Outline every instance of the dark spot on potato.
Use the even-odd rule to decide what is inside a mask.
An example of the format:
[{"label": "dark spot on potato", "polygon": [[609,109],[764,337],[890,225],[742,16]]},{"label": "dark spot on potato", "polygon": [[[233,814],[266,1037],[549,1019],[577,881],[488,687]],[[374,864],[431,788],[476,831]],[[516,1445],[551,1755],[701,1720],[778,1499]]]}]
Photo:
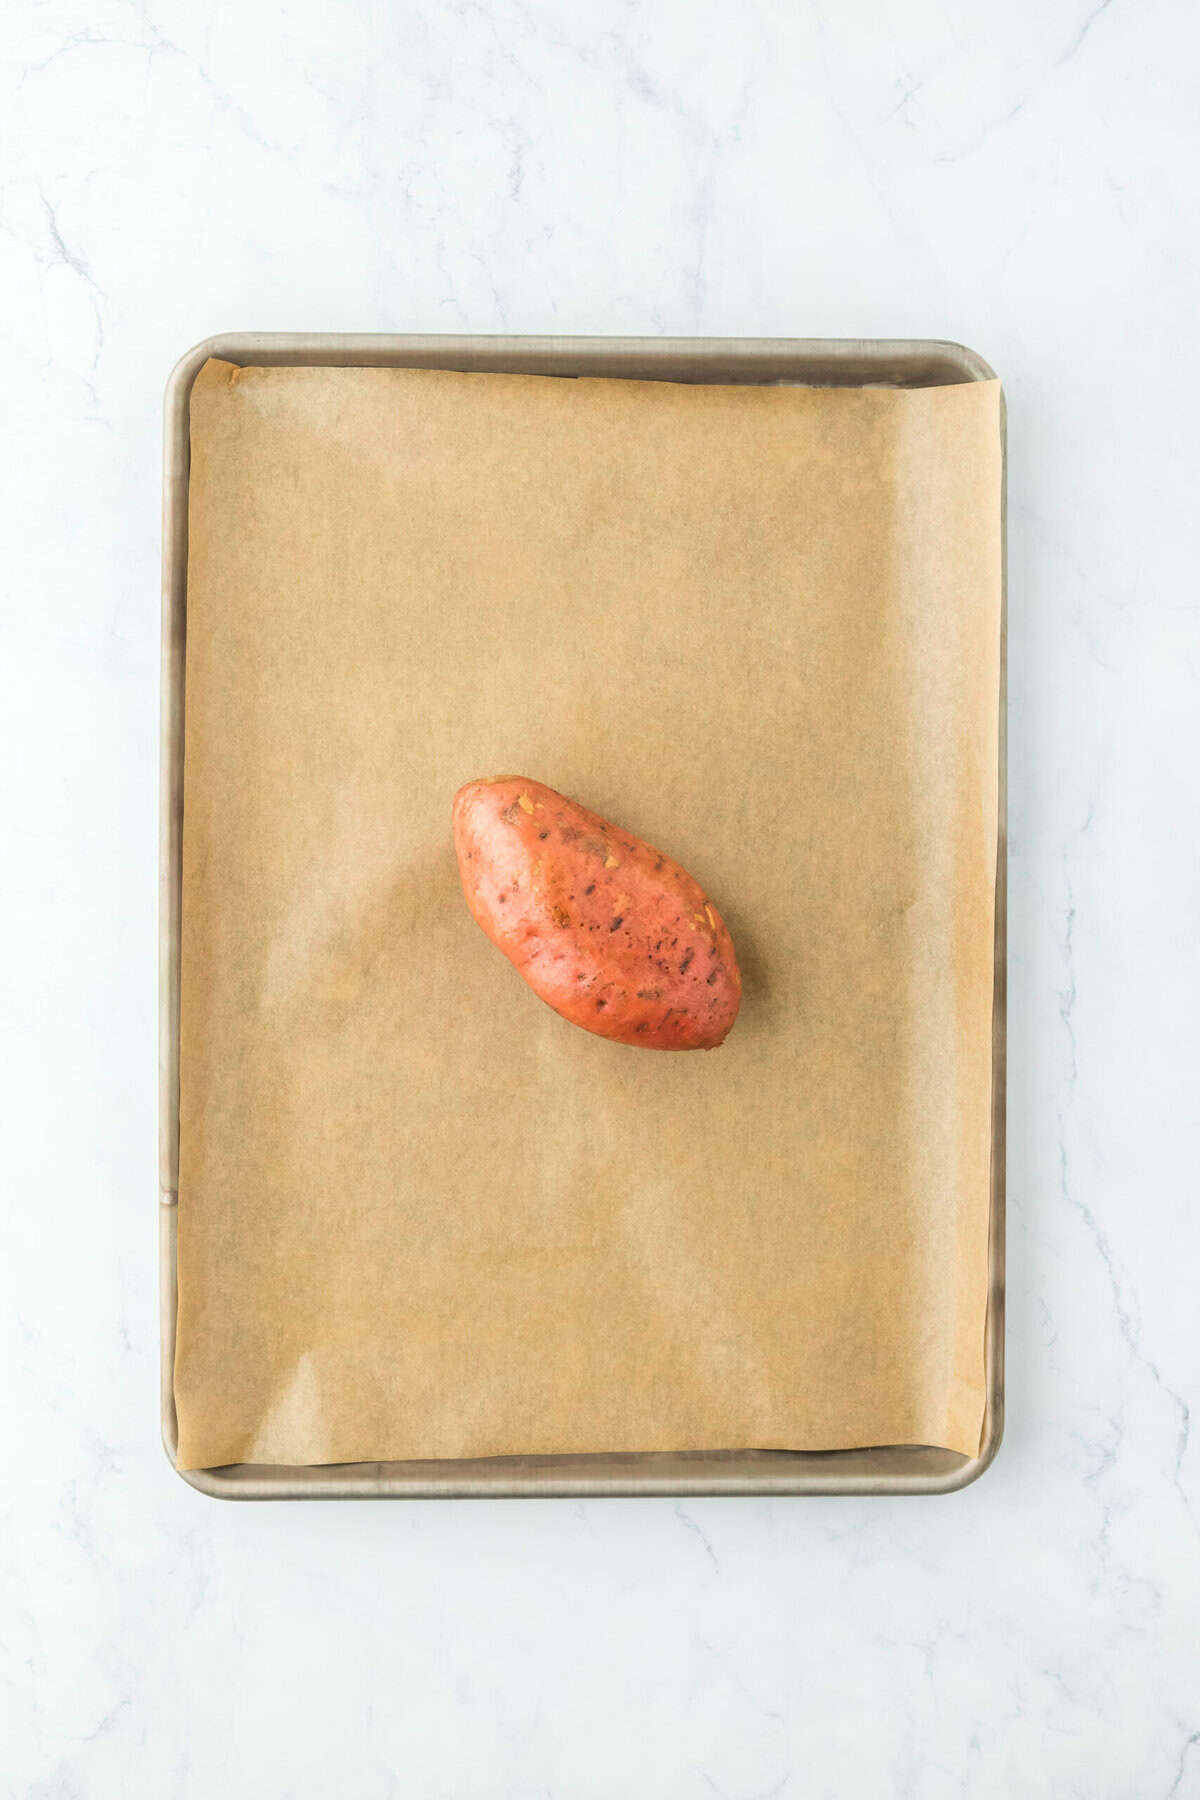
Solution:
[{"label": "dark spot on potato", "polygon": [[694,958],[695,953],[694,949],[689,948],[685,954],[680,966],[680,974],[685,974]]},{"label": "dark spot on potato", "polygon": [[582,981],[586,979],[585,972],[582,970],[577,971],[576,980]]},{"label": "dark spot on potato", "polygon": [[654,866],[656,872],[661,870],[664,865],[664,859],[660,856],[656,861]]},{"label": "dark spot on potato", "polygon": [[586,887],[584,891],[586,896],[590,896],[595,890],[596,884],[593,882]]},{"label": "dark spot on potato", "polygon": [[717,947],[715,943],[710,945],[708,953],[710,957],[715,957],[717,954]]},{"label": "dark spot on potato", "polygon": [[618,915],[613,920],[609,927],[610,933],[615,932],[623,923],[623,916]]},{"label": "dark spot on potato", "polygon": [[508,898],[508,893],[502,893],[498,895],[498,901],[505,904]]},{"label": "dark spot on potato", "polygon": [[640,999],[653,1001],[661,999],[662,990],[655,987],[643,990],[637,990],[637,997]]},{"label": "dark spot on potato", "polygon": [[646,1032],[648,1028],[647,1023],[644,1021],[637,1025],[636,1029],[638,1033],[642,1033]]},{"label": "dark spot on potato", "polygon": [[596,1000],[596,1006],[597,1010],[601,1010],[605,1008],[608,1002],[603,997]]},{"label": "dark spot on potato", "polygon": [[714,969],[707,977],[706,985],[712,986],[718,980],[720,972],[719,969]]},{"label": "dark spot on potato", "polygon": [[549,832],[546,828],[538,832],[539,840],[543,841],[549,838]]}]

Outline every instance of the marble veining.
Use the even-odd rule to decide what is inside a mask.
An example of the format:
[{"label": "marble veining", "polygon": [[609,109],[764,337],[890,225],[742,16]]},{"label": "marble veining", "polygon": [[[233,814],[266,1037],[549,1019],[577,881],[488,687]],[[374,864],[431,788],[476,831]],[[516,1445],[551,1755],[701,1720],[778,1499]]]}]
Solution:
[{"label": "marble veining", "polygon": [[[6,427],[0,689],[7,853],[0,905],[9,952],[0,971],[0,1388],[7,1445],[0,1496],[0,1793],[46,1800],[165,1794],[607,1800],[611,1797],[1181,1800],[1200,1795],[1200,1400],[1197,846],[1200,378],[1195,82],[1200,16],[1182,0],[1023,0],[993,9],[764,0],[447,0],[447,5],[183,0],[12,0],[0,19],[0,294]],[[971,342],[1003,373],[1009,402],[1011,864],[1008,1435],[995,1468],[968,1493],[935,1501],[693,1501],[220,1507],[178,1482],[158,1450],[154,1189],[159,417],[167,370],[196,339],[227,328],[934,336]]]}]

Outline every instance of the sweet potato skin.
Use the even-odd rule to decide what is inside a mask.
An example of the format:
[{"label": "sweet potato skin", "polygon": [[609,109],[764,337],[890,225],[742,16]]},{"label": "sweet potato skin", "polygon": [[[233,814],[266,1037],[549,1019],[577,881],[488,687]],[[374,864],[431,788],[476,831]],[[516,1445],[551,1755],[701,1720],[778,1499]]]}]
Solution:
[{"label": "sweet potato skin", "polygon": [[639,1047],[664,1050],[713,1048],[723,1042],[735,1019],[742,995],[740,974],[730,931],[698,883],[679,865],[647,844],[547,786],[522,777],[468,783],[453,798],[453,833],[465,897],[474,919],[544,1001],[567,1020],[599,1036]]}]

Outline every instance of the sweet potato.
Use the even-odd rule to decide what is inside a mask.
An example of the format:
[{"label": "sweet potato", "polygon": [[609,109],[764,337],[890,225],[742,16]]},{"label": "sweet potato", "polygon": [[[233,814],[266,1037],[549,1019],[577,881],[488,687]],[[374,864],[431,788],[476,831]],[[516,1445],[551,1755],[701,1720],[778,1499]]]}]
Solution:
[{"label": "sweet potato", "polygon": [[565,1019],[603,1037],[645,1048],[669,1050],[712,1048],[723,1042],[737,1015],[742,987],[733,942],[723,920],[696,881],[667,856],[550,788],[528,779],[513,777],[470,783],[459,790],[452,805],[454,838],[467,905],[478,924],[541,998]]}]

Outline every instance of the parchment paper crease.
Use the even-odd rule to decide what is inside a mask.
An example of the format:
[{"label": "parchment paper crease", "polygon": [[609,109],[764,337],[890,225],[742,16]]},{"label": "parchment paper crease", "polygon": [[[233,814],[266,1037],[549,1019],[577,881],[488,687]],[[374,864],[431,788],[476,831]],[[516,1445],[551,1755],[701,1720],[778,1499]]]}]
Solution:
[{"label": "parchment paper crease", "polygon": [[[984,1405],[1000,594],[1000,391],[994,382],[915,391],[722,387],[385,370],[246,368],[210,361],[193,390],[187,639],[177,1395],[181,1467],[560,1452],[929,1444],[975,1453]],[[746,981],[742,1015],[725,1047],[710,1053],[647,1053],[585,1035],[542,1005],[472,923],[459,892],[449,830],[450,797],[464,780],[515,771],[550,783],[671,853],[712,893],[734,932]]]}]

